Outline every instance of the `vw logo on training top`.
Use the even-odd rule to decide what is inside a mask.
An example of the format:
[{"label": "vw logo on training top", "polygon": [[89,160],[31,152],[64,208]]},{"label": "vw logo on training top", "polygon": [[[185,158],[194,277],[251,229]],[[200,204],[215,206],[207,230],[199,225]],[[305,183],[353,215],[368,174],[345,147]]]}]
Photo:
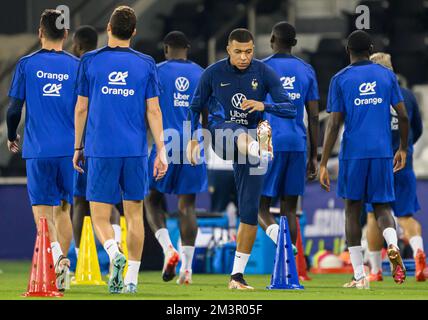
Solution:
[{"label": "vw logo on training top", "polygon": [[111,72],[108,77],[109,81],[108,83],[114,85],[126,85],[126,79],[128,76],[128,71],[124,72],[119,72],[113,71],[115,72]]},{"label": "vw logo on training top", "polygon": [[175,85],[178,91],[182,92],[187,90],[188,89],[190,84],[188,79],[184,77],[178,77],[175,81]]},{"label": "vw logo on training top", "polygon": [[233,95],[231,100],[233,107],[238,108],[236,109],[241,109],[241,104],[245,99],[246,101],[246,96],[244,94],[240,93],[235,93],[237,94]]},{"label": "vw logo on training top", "polygon": [[60,96],[60,91],[62,87],[62,84],[55,84],[47,83],[43,88],[43,96]]},{"label": "vw logo on training top", "polygon": [[362,83],[359,87],[360,95],[369,95],[376,94],[375,89],[376,85],[376,81],[372,82]]}]

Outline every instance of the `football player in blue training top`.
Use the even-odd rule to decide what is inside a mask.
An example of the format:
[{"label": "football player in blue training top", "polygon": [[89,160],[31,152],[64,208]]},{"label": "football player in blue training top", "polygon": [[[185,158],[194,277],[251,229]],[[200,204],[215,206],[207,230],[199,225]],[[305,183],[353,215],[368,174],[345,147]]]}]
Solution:
[{"label": "football player in blue training top", "polygon": [[[161,93],[159,99],[162,112],[165,137],[170,136],[174,138],[178,135],[180,139],[167,142],[169,168],[165,177],[157,182],[153,177],[150,183],[150,192],[145,202],[146,216],[148,222],[157,239],[162,247],[164,254],[164,265],[162,275],[163,281],[171,281],[175,275],[175,270],[179,260],[179,256],[172,244],[166,227],[165,214],[162,208],[163,193],[178,194],[178,208],[181,243],[180,255],[182,262],[177,284],[192,284],[192,264],[195,247],[195,241],[197,233],[197,223],[195,213],[195,204],[196,194],[207,190],[207,173],[205,163],[194,166],[182,162],[185,156],[184,139],[184,128],[191,99],[201,76],[203,69],[197,64],[187,59],[190,43],[184,33],[177,31],[171,31],[164,39],[164,51],[166,60],[158,65],[158,71],[161,88]],[[156,146],[153,146],[149,159],[149,168],[151,168],[157,153]],[[172,130],[171,135],[166,133]]]},{"label": "football player in blue training top", "polygon": [[[272,28],[271,44],[274,54],[263,60],[267,64],[275,70],[297,109],[297,115],[295,119],[285,119],[269,114],[265,115],[272,127],[274,157],[265,176],[264,186],[260,202],[259,223],[276,245],[279,231],[279,226],[270,212],[271,198],[280,197],[280,213],[287,216],[291,239],[295,253],[298,252],[295,247],[297,236],[296,210],[298,197],[303,195],[306,177],[311,181],[317,177],[317,147],[319,124],[318,86],[314,70],[309,64],[291,54],[292,47],[297,44],[295,27],[286,22],[279,22]],[[306,128],[303,121],[305,108],[308,115],[308,128],[310,144],[308,160],[306,164],[307,155]]]},{"label": "football player in blue training top", "polygon": [[57,288],[62,291],[68,284],[68,273],[70,262],[66,257],[72,237],[72,228],[70,216],[70,206],[72,202],[73,186],[73,168],[71,162],[73,151],[74,129],[73,111],[76,99],[75,88],[75,83],[78,67],[78,59],[63,50],[63,44],[68,34],[68,30],[56,28],[56,21],[63,15],[57,10],[47,9],[42,13],[40,22],[39,35],[42,45],[41,49],[20,59],[17,65],[9,93],[10,103],[7,113],[8,139],[9,150],[16,154],[19,150],[20,137],[16,132],[19,123],[24,102],[26,103],[25,136],[23,148],[23,157],[26,161],[27,177],[27,186],[36,224],[38,225],[40,217],[46,217],[48,224],[49,234],[57,278]]},{"label": "football player in blue training top", "polygon": [[[407,154],[406,167],[394,174],[394,187],[396,200],[392,204],[393,210],[398,222],[402,228],[405,236],[408,240],[412,249],[415,262],[415,277],[416,281],[425,281],[426,256],[424,250],[421,228],[420,223],[412,216],[420,210],[420,208],[416,192],[416,178],[413,169],[413,146],[422,134],[423,126],[417,102],[415,97],[410,90],[400,87],[410,122],[411,128],[409,132],[409,138]],[[368,203],[367,208],[368,213],[367,220],[367,237],[371,270],[369,277],[369,281],[383,281],[381,250],[384,243],[380,230],[377,225],[373,212],[373,207]],[[393,149],[395,152],[399,149],[400,141],[397,113],[391,107],[391,124]],[[372,55],[370,59],[392,70],[391,56],[386,53],[380,52]]]},{"label": "football player in blue training top", "polygon": [[[254,42],[253,35],[246,29],[235,29],[229,34],[227,50],[229,57],[210,66],[203,73],[190,107],[190,116],[192,123],[192,130],[196,131],[199,124],[199,120],[202,109],[208,106],[208,128],[211,134],[213,150],[224,159],[234,159],[234,172],[238,196],[238,210],[240,217],[240,223],[237,236],[237,247],[229,288],[243,290],[254,289],[244,281],[243,274],[250,255],[257,231],[259,202],[262,190],[266,163],[273,155],[271,139],[271,129],[267,121],[261,121],[265,112],[284,117],[292,118],[296,117],[296,108],[290,100],[279,78],[274,70],[261,61],[253,59],[254,51]],[[199,143],[193,136],[188,149],[188,156],[192,163],[198,163]],[[264,102],[268,93],[272,98],[272,102]]]},{"label": "football player in blue training top", "polygon": [[[159,84],[155,62],[151,57],[130,49],[130,40],[136,33],[136,17],[133,9],[126,6],[120,6],[112,13],[107,27],[108,45],[100,49],[86,53],[81,59],[78,77],[78,98],[75,110],[75,151],[73,162],[75,169],[82,173],[83,148],[82,143],[85,124],[87,118],[84,152],[88,162],[88,173],[86,199],[90,201],[90,207],[94,228],[97,236],[107,252],[113,265],[109,279],[108,288],[111,293],[121,293],[124,287],[126,293],[135,293],[137,289],[139,270],[144,242],[143,207],[143,199],[147,195],[149,186],[148,175],[146,127],[145,121],[146,116],[159,152],[154,162],[153,174],[158,179],[163,177],[167,169],[162,132],[162,116],[158,102]],[[122,200],[128,229],[127,246],[129,255],[128,268],[124,281],[122,275],[127,260],[119,250],[110,221],[112,206]]]},{"label": "football player in blue training top", "polygon": [[[371,37],[365,31],[357,30],[349,35],[347,47],[350,57],[351,64],[337,73],[331,80],[328,97],[327,111],[331,113],[327,127],[320,169],[320,184],[325,190],[330,191],[330,185],[327,164],[341,125],[344,121],[344,129],[339,158],[338,196],[345,199],[346,224],[345,229],[347,243],[354,272],[354,279],[344,287],[369,288],[369,282],[365,273],[362,253],[360,216],[365,202],[373,204],[375,217],[388,246],[387,253],[392,265],[392,275],[396,283],[403,283],[406,276],[404,267],[397,244],[397,235],[391,211],[390,202],[395,201],[393,173],[403,169],[406,164],[409,122],[403,99],[395,74],[390,69],[368,60],[373,48]],[[400,145],[394,157],[391,141],[390,105],[397,111],[400,136]]]},{"label": "football player in blue training top", "polygon": [[[74,197],[72,222],[73,226],[73,233],[75,244],[76,257],[78,256],[80,244],[82,228],[85,215],[90,213],[89,203],[86,199],[87,166],[85,162],[84,169],[85,173],[74,172],[74,188],[73,193]],[[73,37],[72,50],[75,55],[80,58],[84,53],[97,49],[98,34],[94,27],[87,25],[78,28]],[[121,240],[120,215],[118,210],[113,206],[111,220],[116,242],[120,244]]]}]

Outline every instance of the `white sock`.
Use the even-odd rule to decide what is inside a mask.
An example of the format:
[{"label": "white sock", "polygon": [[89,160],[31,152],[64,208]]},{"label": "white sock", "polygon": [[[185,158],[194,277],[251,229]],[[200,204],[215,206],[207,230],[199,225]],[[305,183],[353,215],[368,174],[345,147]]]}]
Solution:
[{"label": "white sock", "polygon": [[397,232],[396,231],[394,228],[388,227],[390,228],[385,228],[383,232],[383,236],[388,246],[391,244],[398,248]]},{"label": "white sock", "polygon": [[75,247],[75,250],[76,258],[78,258],[79,250],[80,249]]},{"label": "white sock", "polygon": [[126,275],[124,280],[124,284],[126,285],[131,283],[137,285],[138,283],[138,275],[141,262],[142,261],[135,261],[129,260],[128,263],[128,267]]},{"label": "white sock", "polygon": [[409,241],[411,247],[413,251],[413,256],[415,257],[417,253],[418,249],[424,251],[423,242],[423,240],[421,236],[413,236]]},{"label": "white sock", "polygon": [[192,270],[192,264],[195,248],[194,246],[181,246],[181,253],[180,251],[182,263],[181,265],[180,272],[183,272],[187,270],[190,271]]},{"label": "white sock", "polygon": [[279,231],[279,225],[277,224],[272,224],[268,226],[265,232],[272,240],[275,244],[276,245],[277,243]]},{"label": "white sock", "polygon": [[250,256],[250,254],[241,253],[237,251],[236,250],[235,255],[233,269],[231,275],[238,274],[236,273],[241,273],[243,274],[249,258]]},{"label": "white sock", "polygon": [[248,154],[254,157],[259,157],[259,143],[256,141],[254,140],[248,144]]},{"label": "white sock", "polygon": [[121,229],[120,225],[114,224],[113,223],[112,227],[114,231],[114,238],[116,242],[120,244],[121,242]]},{"label": "white sock", "polygon": [[369,257],[369,261],[371,266],[371,272],[372,274],[376,274],[380,271],[378,270],[382,270],[382,264],[381,251],[369,251],[368,253]]},{"label": "white sock", "polygon": [[173,245],[172,244],[169,234],[168,229],[164,228],[162,228],[156,231],[155,236],[162,248],[164,253],[165,254],[169,247]]},{"label": "white sock", "polygon": [[108,254],[111,262],[113,259],[119,251],[118,246],[115,240],[113,239],[109,239],[105,241],[103,245],[104,248]]},{"label": "white sock", "polygon": [[354,277],[356,280],[360,280],[362,278],[366,276],[364,268],[363,261],[362,246],[355,246],[351,247],[348,247],[349,253],[350,253],[350,257],[354,272]]},{"label": "white sock", "polygon": [[56,265],[56,264],[59,259],[63,254],[60,244],[56,241],[57,242],[51,242],[51,247],[53,259],[54,265]]}]

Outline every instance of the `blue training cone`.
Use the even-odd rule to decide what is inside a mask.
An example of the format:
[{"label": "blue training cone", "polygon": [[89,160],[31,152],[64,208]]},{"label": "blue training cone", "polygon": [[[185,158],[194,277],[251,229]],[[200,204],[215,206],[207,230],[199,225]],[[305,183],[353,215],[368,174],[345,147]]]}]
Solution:
[{"label": "blue training cone", "polygon": [[274,262],[274,267],[271,279],[271,284],[266,289],[304,289],[304,287],[300,285],[294,256],[289,232],[287,219],[285,216],[281,216],[280,221],[279,233],[278,237],[275,261]]}]

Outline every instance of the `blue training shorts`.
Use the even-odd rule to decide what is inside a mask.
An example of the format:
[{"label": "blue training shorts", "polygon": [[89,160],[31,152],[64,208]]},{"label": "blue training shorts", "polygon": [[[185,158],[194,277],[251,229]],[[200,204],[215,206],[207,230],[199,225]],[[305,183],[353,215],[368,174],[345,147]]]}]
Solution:
[{"label": "blue training shorts", "polygon": [[387,203],[395,201],[393,167],[393,158],[375,158],[373,159],[359,159],[339,160],[338,196],[350,200],[362,200],[368,203]]},{"label": "blue training shorts", "polygon": [[[392,208],[396,217],[411,216],[421,209],[418,200],[416,190],[416,179],[411,162],[405,168],[399,171],[394,174],[394,179],[395,201],[390,204]],[[373,212],[373,208],[371,204],[367,204],[366,209],[369,212]]]},{"label": "blue training shorts", "polygon": [[88,157],[88,171],[86,197],[88,201],[100,202],[114,204],[121,202],[122,200],[143,200],[148,192],[149,185],[147,155],[140,157],[108,158],[92,157]]},{"label": "blue training shorts", "polygon": [[62,200],[66,201],[71,204],[73,203],[73,170],[72,157],[57,157],[53,158],[34,158],[26,160],[27,180],[27,187],[31,205],[40,205],[59,206]]},{"label": "blue training shorts", "polygon": [[87,176],[88,166],[87,162],[86,160],[84,164],[82,167],[84,171],[83,175],[75,170],[74,173],[74,186],[73,195],[77,197],[87,198],[86,197],[87,180]]},{"label": "blue training shorts", "polygon": [[157,181],[153,176],[154,163],[157,153],[155,148],[153,148],[149,157],[149,172],[150,189],[154,189],[162,193],[174,194],[178,195],[183,194],[194,194],[204,192],[208,190],[207,171],[205,163],[199,165],[193,166],[189,164],[179,164],[169,163],[167,172],[163,178]]},{"label": "blue training shorts", "polygon": [[273,160],[269,164],[268,170],[265,177],[262,195],[270,197],[285,196],[287,195],[296,196],[304,194],[306,174],[306,152],[292,152],[278,151],[280,152],[274,152]]}]

